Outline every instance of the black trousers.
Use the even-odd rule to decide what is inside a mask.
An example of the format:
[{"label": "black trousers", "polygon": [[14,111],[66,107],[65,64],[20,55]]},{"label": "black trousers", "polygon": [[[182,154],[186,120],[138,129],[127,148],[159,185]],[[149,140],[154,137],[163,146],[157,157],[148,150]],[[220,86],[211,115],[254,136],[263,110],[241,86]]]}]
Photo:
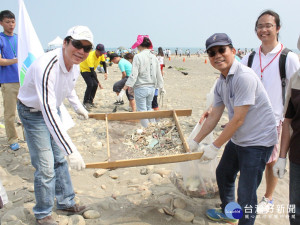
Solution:
[{"label": "black trousers", "polygon": [[94,98],[96,94],[98,86],[98,83],[96,79],[93,74],[94,73],[88,72],[81,72],[81,74],[84,79],[87,86],[86,89],[83,102],[84,104],[87,103],[93,103]]}]

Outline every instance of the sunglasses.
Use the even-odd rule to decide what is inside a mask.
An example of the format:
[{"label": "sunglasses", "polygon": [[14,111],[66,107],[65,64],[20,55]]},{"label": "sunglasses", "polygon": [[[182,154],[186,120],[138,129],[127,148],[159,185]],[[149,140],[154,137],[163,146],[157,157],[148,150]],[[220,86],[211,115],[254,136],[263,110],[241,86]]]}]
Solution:
[{"label": "sunglasses", "polygon": [[77,40],[71,39],[72,46],[77,49],[79,50],[83,48],[84,52],[87,53],[88,53],[92,50],[93,46],[91,45],[83,45],[80,40]]},{"label": "sunglasses", "polygon": [[219,49],[215,51],[216,50],[208,50],[207,53],[209,57],[214,57],[217,53],[217,52],[221,54],[224,54],[226,52],[227,46],[221,46],[223,47],[219,47]]}]

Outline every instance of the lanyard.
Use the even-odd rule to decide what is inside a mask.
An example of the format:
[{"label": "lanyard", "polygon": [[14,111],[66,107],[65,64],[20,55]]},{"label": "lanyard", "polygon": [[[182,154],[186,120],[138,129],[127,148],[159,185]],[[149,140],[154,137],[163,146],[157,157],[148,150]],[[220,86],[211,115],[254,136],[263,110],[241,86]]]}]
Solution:
[{"label": "lanyard", "polygon": [[12,51],[13,51],[15,58],[17,57],[16,52],[16,40],[15,36],[13,36],[14,38],[13,37],[14,41],[14,47],[12,44],[9,39],[7,35],[3,33],[9,43],[10,46]]},{"label": "lanyard", "polygon": [[270,65],[281,52],[283,48],[283,44],[281,44],[281,48],[280,50],[270,62],[263,68],[262,69],[261,54],[261,46],[259,49],[259,56],[260,62],[261,76],[261,81],[263,77],[263,73],[266,68]]}]

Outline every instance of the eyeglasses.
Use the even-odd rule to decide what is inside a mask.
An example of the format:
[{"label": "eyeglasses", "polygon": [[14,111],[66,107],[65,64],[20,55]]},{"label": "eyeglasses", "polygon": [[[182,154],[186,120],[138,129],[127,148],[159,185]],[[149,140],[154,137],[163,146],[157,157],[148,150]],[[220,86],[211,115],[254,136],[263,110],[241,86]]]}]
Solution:
[{"label": "eyeglasses", "polygon": [[219,49],[215,51],[216,50],[208,50],[207,53],[209,57],[214,57],[217,53],[217,52],[221,54],[224,54],[226,52],[227,46],[221,46],[223,47],[219,47]]},{"label": "eyeglasses", "polygon": [[80,40],[77,40],[71,39],[72,46],[77,49],[79,50],[83,48],[84,52],[87,53],[88,53],[92,50],[93,46],[91,45],[83,45]]},{"label": "eyeglasses", "polygon": [[256,26],[256,29],[259,30],[264,29],[262,28],[270,29],[276,25],[269,23],[266,24],[260,24]]}]

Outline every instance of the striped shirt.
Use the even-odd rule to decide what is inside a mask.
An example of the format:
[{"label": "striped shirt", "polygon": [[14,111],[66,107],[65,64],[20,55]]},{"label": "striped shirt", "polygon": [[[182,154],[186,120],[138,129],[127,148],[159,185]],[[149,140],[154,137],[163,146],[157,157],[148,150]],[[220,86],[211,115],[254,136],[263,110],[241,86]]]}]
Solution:
[{"label": "striped shirt", "polygon": [[41,111],[46,124],[53,138],[64,153],[68,155],[77,150],[75,146],[72,142],[63,125],[57,110],[66,98],[68,99],[75,111],[82,106],[74,89],[79,73],[79,65],[73,65],[70,71],[66,69],[61,48],[44,54],[39,58],[30,66],[26,74],[23,86],[19,90],[18,98],[24,105]]}]

